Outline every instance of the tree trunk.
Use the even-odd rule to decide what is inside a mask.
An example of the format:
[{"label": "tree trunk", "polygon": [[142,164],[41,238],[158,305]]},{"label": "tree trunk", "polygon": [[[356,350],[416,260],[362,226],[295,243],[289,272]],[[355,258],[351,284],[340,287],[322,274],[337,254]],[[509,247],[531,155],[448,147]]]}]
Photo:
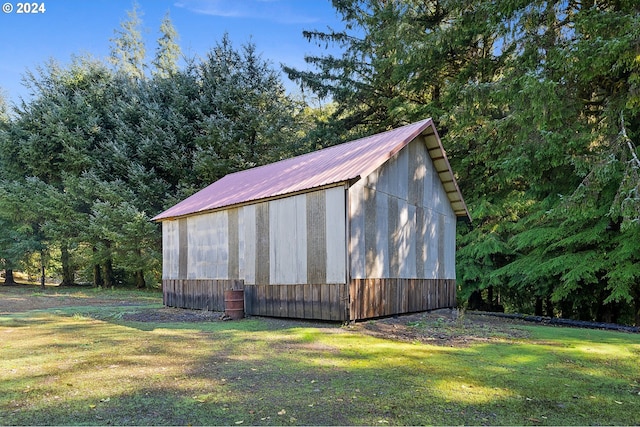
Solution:
[{"label": "tree trunk", "polygon": [[635,326],[639,326],[640,328],[640,289],[637,289],[634,296],[635,322]]},{"label": "tree trunk", "polygon": [[40,285],[43,290],[45,289],[45,263],[46,265],[45,256],[45,252],[43,249],[40,253],[41,271],[41,278]]},{"label": "tree trunk", "polygon": [[100,287],[104,286],[104,284],[101,272],[101,266],[97,264],[93,266],[93,282],[95,287]]},{"label": "tree trunk", "polygon": [[107,260],[106,258],[103,268],[104,274],[104,284],[106,288],[111,288],[115,286],[114,279],[113,269],[113,265],[110,248],[111,246],[110,242],[105,242],[106,249],[106,253],[108,254]]},{"label": "tree trunk", "polygon": [[93,283],[95,287],[103,287],[104,283],[101,271],[101,267],[99,263],[95,261],[97,258],[96,254],[98,250],[94,245],[93,250],[94,256],[94,260],[95,264],[93,266]]},{"label": "tree trunk", "polygon": [[486,308],[486,305],[482,297],[482,292],[479,290],[475,290],[470,296],[468,302],[468,309],[471,310],[483,310],[483,312]]},{"label": "tree trunk", "polygon": [[535,304],[534,316],[542,316],[543,314],[543,301],[541,297],[536,297]]},{"label": "tree trunk", "polygon": [[62,273],[63,277],[60,286],[69,286],[74,284],[74,272],[72,267],[70,263],[71,259],[67,245],[61,245],[61,253]]},{"label": "tree trunk", "polygon": [[15,278],[14,280],[13,270],[11,269],[6,269],[5,272],[5,276],[4,285],[16,285]]},{"label": "tree trunk", "polygon": [[114,279],[113,270],[113,266],[111,258],[108,258],[105,262],[104,267],[103,265],[104,273],[104,285],[106,288],[110,288],[115,286]]},{"label": "tree trunk", "polygon": [[561,300],[559,303],[560,317],[565,318],[571,318],[573,314],[573,302],[570,300]]},{"label": "tree trunk", "polygon": [[549,317],[554,317],[554,308],[552,300],[550,296],[547,296],[546,299],[546,316]]},{"label": "tree trunk", "polygon": [[135,275],[136,277],[136,286],[138,289],[142,289],[146,288],[146,284],[144,276],[144,271],[142,270],[138,270]]}]

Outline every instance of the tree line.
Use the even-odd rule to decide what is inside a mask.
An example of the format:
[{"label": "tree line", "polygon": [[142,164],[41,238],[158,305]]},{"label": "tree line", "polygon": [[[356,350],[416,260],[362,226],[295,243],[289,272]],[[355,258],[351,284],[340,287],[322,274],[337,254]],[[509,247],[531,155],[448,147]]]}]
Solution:
[{"label": "tree line", "polygon": [[248,44],[235,48],[226,36],[203,58],[191,58],[180,68],[177,34],[168,17],[163,21],[154,59],[147,66],[135,7],[114,35],[110,64],[81,57],[65,68],[49,63],[26,78],[34,97],[0,118],[0,256],[7,270],[28,262],[59,270],[65,284],[81,277],[98,285],[157,283],[161,262],[159,229],[148,218],[227,173],[251,167],[430,117],[435,121],[474,221],[458,226],[457,278],[461,302],[472,308],[514,311],[590,320],[640,324],[640,163],[635,143],[640,137],[640,5],[633,0],[494,1],[482,0],[332,0],[345,28],[338,30],[309,30],[302,33],[312,44],[341,46],[341,54],[307,56],[308,69],[282,68],[304,91],[328,102],[318,109],[286,93],[279,74]]},{"label": "tree line", "polygon": [[346,23],[343,31],[306,31],[305,37],[318,43],[336,43],[345,49],[341,56],[322,55],[305,58],[317,71],[286,70],[289,76],[316,93],[331,96],[338,106],[327,125],[337,134],[368,134],[426,117],[434,118],[474,221],[470,226],[459,226],[457,260],[459,295],[471,308],[498,309],[602,321],[617,321],[640,324],[640,164],[636,143],[640,138],[640,3],[630,0],[495,1],[481,0],[334,0],[333,4]]},{"label": "tree line", "polygon": [[146,64],[139,9],[135,7],[115,32],[108,62],[80,56],[64,67],[52,61],[24,75],[32,98],[14,107],[11,115],[5,108],[0,131],[0,258],[11,282],[11,271],[17,268],[60,275],[62,285],[89,281],[98,286],[135,285],[140,288],[158,283],[161,272],[161,227],[149,221],[153,216],[228,173],[292,156],[305,114],[302,103],[287,95],[279,75],[250,43],[236,48],[226,34],[203,58],[186,58],[183,68],[178,65],[181,55],[176,31],[167,15],[162,23],[156,49],[150,64]]}]

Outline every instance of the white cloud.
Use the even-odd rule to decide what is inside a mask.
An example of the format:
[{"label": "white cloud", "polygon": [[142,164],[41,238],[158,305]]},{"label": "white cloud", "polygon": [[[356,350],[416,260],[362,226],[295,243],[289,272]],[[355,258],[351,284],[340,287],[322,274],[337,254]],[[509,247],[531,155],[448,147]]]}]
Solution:
[{"label": "white cloud", "polygon": [[259,19],[286,24],[291,24],[310,23],[317,22],[317,18],[307,13],[304,9],[305,2],[297,1],[267,0],[184,0],[174,3],[174,6],[186,9],[197,14],[233,18],[242,18]]}]

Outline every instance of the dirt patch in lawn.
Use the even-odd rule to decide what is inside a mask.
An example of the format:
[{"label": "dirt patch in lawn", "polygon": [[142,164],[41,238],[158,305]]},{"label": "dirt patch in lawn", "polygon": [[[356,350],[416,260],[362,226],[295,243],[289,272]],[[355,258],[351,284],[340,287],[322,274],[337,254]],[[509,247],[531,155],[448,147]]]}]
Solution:
[{"label": "dirt patch in lawn", "polygon": [[[418,342],[446,346],[465,346],[473,343],[525,339],[530,334],[521,326],[523,322],[465,313],[447,309],[371,320],[340,325],[333,322],[307,321],[303,320],[261,317],[259,318],[271,329],[301,327],[311,327],[338,332],[357,332],[381,338],[407,342]],[[121,317],[126,321],[149,322],[187,322],[220,321],[228,320],[224,313],[164,307],[156,309],[146,309],[133,313],[128,313]]]},{"label": "dirt patch in lawn", "polygon": [[[466,346],[472,343],[524,339],[528,337],[528,331],[522,327],[523,321],[498,318],[446,309],[435,311],[396,316],[345,324],[329,322],[260,317],[268,329],[282,329],[300,327],[320,328],[328,332],[357,332],[381,338],[407,342],[418,342],[444,346]],[[90,290],[49,287],[43,291],[38,286],[0,286],[0,314],[18,313],[33,310],[41,310],[79,306],[114,307],[136,307],[130,311],[123,312],[118,318],[124,321],[157,323],[196,322],[218,322],[227,320],[223,312],[216,312],[165,307],[144,307],[145,304],[162,302],[159,295],[154,294],[144,298],[124,292],[120,295],[107,292],[103,294]]]},{"label": "dirt patch in lawn", "polygon": [[349,325],[347,327],[362,333],[382,338],[408,342],[419,342],[443,346],[460,347],[480,342],[503,341],[525,339],[530,335],[522,326],[525,322],[515,321],[445,309],[427,312],[404,315],[361,322]]},{"label": "dirt patch in lawn", "polygon": [[164,307],[155,309],[146,309],[133,313],[127,313],[122,316],[122,319],[128,321],[162,323],[191,322],[219,321],[224,320],[224,313],[220,312],[197,310],[193,310],[177,308]]}]

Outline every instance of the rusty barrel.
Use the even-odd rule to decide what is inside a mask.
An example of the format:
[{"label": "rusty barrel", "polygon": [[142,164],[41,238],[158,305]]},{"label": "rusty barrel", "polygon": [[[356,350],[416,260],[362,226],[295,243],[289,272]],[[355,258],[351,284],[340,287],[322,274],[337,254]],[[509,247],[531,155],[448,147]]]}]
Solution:
[{"label": "rusty barrel", "polygon": [[244,316],[244,290],[226,290],[224,294],[225,296],[225,314],[230,318],[234,320],[242,319]]}]

